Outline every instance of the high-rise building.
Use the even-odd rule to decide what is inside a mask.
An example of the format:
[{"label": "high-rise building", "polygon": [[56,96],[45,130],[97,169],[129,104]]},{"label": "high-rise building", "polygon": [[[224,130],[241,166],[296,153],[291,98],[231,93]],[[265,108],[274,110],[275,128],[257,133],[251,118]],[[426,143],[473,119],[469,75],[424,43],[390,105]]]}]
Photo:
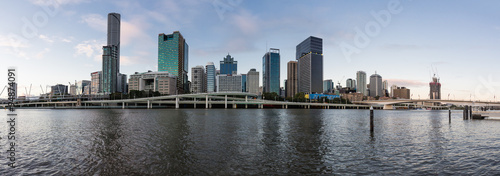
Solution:
[{"label": "high-rise building", "polygon": [[242,76],[240,75],[226,75],[222,74],[217,76],[217,92],[242,92]]},{"label": "high-rise building", "polygon": [[68,94],[72,95],[76,95],[76,85],[74,84],[70,84],[70,93]]},{"label": "high-rise building", "polygon": [[195,66],[197,67],[193,67],[191,71],[191,93],[202,93],[206,92],[206,87],[205,78],[206,78],[205,74],[205,70],[203,66]]},{"label": "high-rise building", "polygon": [[68,94],[68,86],[62,84],[58,84],[54,86],[51,86],[51,94],[54,95],[64,95]]},{"label": "high-rise building", "polygon": [[232,56],[228,54],[221,62],[220,60],[220,74],[230,75],[236,75],[237,73],[237,60],[236,62]]},{"label": "high-rise building", "polygon": [[438,79],[435,75],[432,79],[432,82],[429,83],[430,89],[430,99],[441,99],[441,90],[440,92],[441,85],[439,81],[439,77]]},{"label": "high-rise building", "polygon": [[158,71],[162,72],[166,71],[177,77],[177,86],[178,94],[181,94],[189,92],[188,83],[188,75],[187,77],[188,69],[188,53],[189,48],[187,43],[184,38],[179,31],[175,31],[171,34],[167,35],[163,33],[159,34],[158,41]]},{"label": "high-rise building", "polygon": [[105,94],[109,94],[117,92],[118,82],[119,65],[118,54],[118,46],[114,45],[110,45],[112,46],[103,46],[103,57],[102,55],[103,61],[103,69],[101,82],[102,88],[102,92]]},{"label": "high-rise building", "polygon": [[175,95],[177,90],[177,85],[176,76],[168,72],[157,72],[147,71],[149,72],[141,73],[135,72],[135,74],[131,75],[129,81],[129,94],[131,90],[143,91],[157,91],[163,95]]},{"label": "high-rise building", "polygon": [[99,72],[95,72],[91,73],[91,87],[90,94],[92,95],[96,95],[100,93],[101,93],[102,86],[101,85],[101,79],[102,71],[97,71]]},{"label": "high-rise building", "polygon": [[394,89],[397,89],[397,85],[392,85],[390,89],[391,89],[390,97],[394,97]]},{"label": "high-rise building", "polygon": [[259,92],[259,72],[257,72],[255,68],[253,68],[247,73],[246,88],[247,92],[250,93],[258,94]]},{"label": "high-rise building", "polygon": [[309,93],[319,93],[323,92],[323,63],[322,44],[322,40],[323,39],[311,36],[296,46],[297,48],[296,54],[298,61],[298,92]]},{"label": "high-rise building", "polygon": [[216,83],[215,84],[216,78],[216,70],[215,66],[213,62],[208,62],[206,66],[206,83],[207,91],[208,93],[212,93],[216,91],[215,87]]},{"label": "high-rise building", "polygon": [[367,88],[367,84],[366,73],[363,71],[359,71],[356,73],[356,77],[357,85],[356,90],[358,93],[362,93],[364,96],[368,96]]},{"label": "high-rise building", "polygon": [[127,80],[127,76],[128,75],[124,74],[119,73],[118,76],[118,83],[117,92],[121,92],[126,94],[128,92],[127,87],[128,87]]},{"label": "high-rise building", "polygon": [[241,74],[242,78],[242,92],[247,92],[246,88],[247,84],[247,74]]},{"label": "high-rise building", "polygon": [[351,90],[356,90],[357,86],[356,88],[356,81],[350,78],[349,77],[346,81],[346,87],[350,89]]},{"label": "high-rise building", "polygon": [[270,48],[270,50],[264,55],[262,59],[263,67],[263,89],[264,93],[271,92],[275,92],[278,96],[280,93],[280,49]]},{"label": "high-rise building", "polygon": [[78,81],[75,88],[76,88],[75,93],[75,95],[84,95],[85,90],[85,86],[90,85],[91,85],[91,81],[87,80],[80,80],[82,81]]},{"label": "high-rise building", "polygon": [[310,37],[306,39],[298,45],[296,47],[296,60],[299,60],[301,57],[310,53],[313,53],[321,55],[323,54],[322,51],[322,40],[323,39],[311,36]]},{"label": "high-rise building", "polygon": [[323,83],[323,93],[331,93],[333,89],[332,85],[333,81],[330,79],[326,80],[324,80]]},{"label": "high-rise building", "polygon": [[297,67],[297,63],[299,62],[293,61],[289,61],[287,64],[287,80],[286,89],[287,97],[292,97],[296,94],[298,93],[298,78],[297,73],[298,75]]},{"label": "high-rise building", "polygon": [[376,73],[370,76],[370,95],[371,97],[375,97],[377,96],[382,97],[384,96],[383,92],[382,77]]},{"label": "high-rise building", "polygon": [[102,93],[106,94],[110,94],[118,92],[124,92],[124,87],[126,87],[126,79],[127,78],[123,79],[123,75],[120,74],[120,36],[121,18],[120,14],[116,13],[108,13],[107,38],[107,45],[103,46],[102,65],[103,68],[100,83]]},{"label": "high-rise building", "polygon": [[408,89],[405,87],[395,87],[397,88],[392,90],[393,92],[393,96],[394,98],[405,99],[410,99],[410,89]]}]

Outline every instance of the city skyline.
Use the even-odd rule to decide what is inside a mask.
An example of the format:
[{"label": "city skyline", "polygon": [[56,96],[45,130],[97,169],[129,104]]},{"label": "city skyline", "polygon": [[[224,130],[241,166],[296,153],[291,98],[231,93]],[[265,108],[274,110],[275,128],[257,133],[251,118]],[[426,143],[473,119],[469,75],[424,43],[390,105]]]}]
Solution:
[{"label": "city skyline", "polygon": [[[493,96],[500,94],[498,80],[492,76],[499,72],[494,68],[494,64],[483,64],[495,61],[500,55],[494,46],[499,43],[500,25],[489,20],[499,16],[494,7],[498,7],[499,3],[494,1],[478,3],[464,1],[428,2],[399,1],[400,12],[393,13],[387,25],[383,23],[378,34],[369,37],[370,42],[366,47],[355,46],[356,28],[365,31],[365,26],[377,21],[372,12],[377,13],[388,9],[388,4],[393,1],[367,2],[360,4],[349,2],[307,4],[303,2],[291,2],[287,4],[261,1],[255,4],[245,1],[230,5],[231,10],[226,9],[222,17],[212,1],[201,1],[142,3],[127,1],[120,1],[92,3],[80,0],[59,1],[55,15],[44,10],[42,1],[29,1],[7,2],[0,13],[3,16],[15,16],[1,21],[7,25],[0,30],[0,59],[8,66],[16,66],[19,74],[19,96],[24,94],[23,88],[33,84],[32,94],[37,95],[41,92],[39,86],[62,84],[76,80],[90,80],[90,73],[101,70],[102,48],[106,43],[106,15],[111,12],[121,13],[122,17],[121,72],[128,75],[146,70],[156,70],[157,56],[155,37],[160,33],[168,33],[179,30],[190,44],[189,65],[204,65],[208,62],[216,62],[228,52],[240,63],[239,74],[245,73],[253,67],[260,71],[262,54],[269,47],[280,48],[281,52],[280,75],[286,75],[286,62],[294,60],[295,46],[307,37],[312,36],[323,38],[324,70],[323,80],[329,79],[344,84],[346,78],[355,78],[356,72],[362,70],[371,75],[376,71],[391,85],[409,87],[415,96],[428,97],[430,77],[436,71],[442,84],[442,99],[448,99],[448,95],[456,99],[485,99],[493,100]],[[360,49],[360,53],[347,58],[342,52],[343,43],[351,45]],[[34,36],[25,35],[21,32],[26,20],[34,25],[37,32]],[[47,23],[33,23],[33,18],[38,12],[47,13]],[[300,16],[306,12],[298,11],[298,15],[290,15],[301,6],[318,9],[312,14]],[[22,42],[14,47],[9,37],[10,33],[21,37]],[[318,26],[315,30],[300,26],[296,21],[303,21],[308,24]],[[267,8],[277,5],[282,5],[283,9],[273,13],[268,12]],[[189,12],[185,18],[179,9],[195,9],[201,12]],[[164,13],[154,6],[173,8],[172,12]],[[198,26],[208,26],[205,32]],[[0,84],[5,85],[7,80],[0,80]],[[356,9],[351,12],[338,9]],[[102,8],[92,8],[102,4]],[[287,78],[282,76],[280,82]]]}]

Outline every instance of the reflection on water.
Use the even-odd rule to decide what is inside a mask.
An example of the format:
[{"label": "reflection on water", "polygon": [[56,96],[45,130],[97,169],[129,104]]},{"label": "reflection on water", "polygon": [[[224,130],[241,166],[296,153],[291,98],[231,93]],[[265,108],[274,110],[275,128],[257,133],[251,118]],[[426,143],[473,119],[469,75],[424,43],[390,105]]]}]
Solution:
[{"label": "reflection on water", "polygon": [[[450,125],[447,111],[375,111],[375,132],[369,133],[369,110],[259,109],[242,110],[238,109],[219,109],[203,110],[18,110],[19,159],[18,168],[12,169],[7,167],[6,156],[0,156],[0,175],[18,174],[53,175],[292,175],[315,174],[379,174],[383,175],[402,174],[424,175],[433,174],[454,174],[467,175],[486,174],[491,175],[500,174],[500,132],[498,127],[500,121],[463,121],[460,113],[455,114]],[[0,125],[0,135],[5,136],[6,125]],[[2,119],[6,120],[6,114],[1,114]]]}]

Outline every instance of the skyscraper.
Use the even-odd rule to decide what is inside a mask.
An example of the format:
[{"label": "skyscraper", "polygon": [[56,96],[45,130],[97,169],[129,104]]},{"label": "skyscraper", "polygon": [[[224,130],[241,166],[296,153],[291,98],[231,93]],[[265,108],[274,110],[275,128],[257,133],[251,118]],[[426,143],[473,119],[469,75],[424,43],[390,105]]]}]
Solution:
[{"label": "skyscraper", "polygon": [[280,49],[270,48],[270,50],[264,55],[262,59],[263,67],[263,92],[265,93],[270,92],[274,92],[278,94],[279,96],[280,92]]},{"label": "skyscraper", "polygon": [[109,46],[105,46],[103,47],[102,64],[103,67],[101,83],[102,87],[102,92],[105,94],[111,94],[117,92],[118,82],[119,67],[118,50],[118,46],[116,45],[113,45]]},{"label": "skyscraper", "polygon": [[191,93],[202,93],[206,92],[206,91],[205,84],[206,86],[205,80],[206,76],[205,75],[205,70],[203,66],[197,66],[192,68],[191,77]]},{"label": "skyscraper", "polygon": [[217,76],[217,92],[242,92],[242,76],[240,75],[223,75],[223,74]]},{"label": "skyscraper", "polygon": [[287,64],[287,82],[286,89],[287,97],[292,97],[296,94],[298,93],[298,86],[297,67],[297,63],[299,62],[293,61],[289,61]]},{"label": "skyscraper", "polygon": [[109,13],[108,16],[107,38],[107,46],[117,46],[117,55],[118,73],[119,73],[120,53],[120,33],[121,19],[121,15],[117,13]]},{"label": "skyscraper", "polygon": [[212,93],[216,91],[215,88],[216,82],[215,84],[216,76],[216,70],[215,66],[213,62],[208,62],[206,66],[206,77],[207,79],[206,83],[207,91],[208,93]]},{"label": "skyscraper", "polygon": [[356,88],[356,81],[350,78],[349,77],[346,81],[346,87],[350,89],[351,90],[355,90]]},{"label": "skyscraper", "polygon": [[366,92],[367,86],[366,73],[363,71],[359,71],[356,73],[356,77],[357,85],[356,90],[358,93],[362,93],[365,96],[369,95],[368,94],[367,90]]},{"label": "skyscraper", "polygon": [[220,74],[223,74],[230,75],[228,74],[235,75],[237,74],[237,60],[236,62],[232,56],[228,54],[224,59],[223,57],[223,61],[220,61]]},{"label": "skyscraper", "polygon": [[432,82],[429,83],[430,89],[430,99],[441,99],[441,90],[440,92],[441,85],[439,81],[439,78],[438,78],[434,75],[433,79],[432,77]]},{"label": "skyscraper", "polygon": [[382,77],[376,73],[370,76],[370,95],[371,97],[375,97],[377,96],[382,97],[384,96],[383,92]]},{"label": "skyscraper", "polygon": [[298,61],[298,92],[311,93],[319,93],[323,92],[323,63],[322,44],[322,40],[323,39],[311,36],[296,46],[296,50],[297,48],[296,54]]},{"label": "skyscraper", "polygon": [[91,73],[91,90],[90,94],[94,95],[98,95],[96,94],[101,93],[101,87],[102,89],[101,83],[101,79],[102,71],[97,71],[99,72],[95,72]]},{"label": "skyscraper", "polygon": [[246,79],[247,77],[246,84],[246,89],[248,93],[252,93],[257,94],[259,93],[259,72],[257,72],[255,68],[252,68],[247,74]]},{"label": "skyscraper", "polygon": [[247,84],[247,74],[241,74],[242,78],[242,92],[247,92],[246,88]]},{"label": "skyscraper", "polygon": [[326,80],[324,80],[323,83],[323,93],[331,93],[333,89],[333,81],[330,79]]},{"label": "skyscraper", "polygon": [[187,77],[188,69],[188,45],[183,37],[179,31],[175,31],[171,34],[167,35],[163,33],[159,34],[158,43],[158,71],[162,72],[166,71],[172,74],[177,77],[177,88],[178,94],[181,94],[189,92],[188,83],[188,75]]}]

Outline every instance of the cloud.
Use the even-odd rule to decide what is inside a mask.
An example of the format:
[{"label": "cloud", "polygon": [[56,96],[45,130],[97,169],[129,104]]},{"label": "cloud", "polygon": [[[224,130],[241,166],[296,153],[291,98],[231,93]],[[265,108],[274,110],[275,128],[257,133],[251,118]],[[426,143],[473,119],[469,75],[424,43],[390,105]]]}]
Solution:
[{"label": "cloud", "polygon": [[43,59],[45,54],[51,51],[50,50],[49,48],[45,48],[44,50],[36,54],[35,57],[37,59]]},{"label": "cloud", "polygon": [[388,81],[389,85],[396,85],[400,87],[406,87],[410,88],[411,87],[415,88],[416,87],[420,87],[427,86],[428,84],[428,83],[417,80],[413,80],[399,79],[385,79]]},{"label": "cloud", "polygon": [[121,26],[121,41],[120,41],[122,46],[126,46],[136,42],[138,41],[151,39],[149,35],[146,33],[146,29],[149,25],[150,24],[144,22],[144,20],[134,19],[136,20],[128,21],[123,21],[122,19]]},{"label": "cloud", "polygon": [[257,16],[255,16],[244,10],[242,10],[241,13],[232,16],[232,23],[240,30],[242,34],[247,35],[254,35],[258,33],[259,31],[258,25],[259,26],[260,26],[258,23],[259,20]]},{"label": "cloud", "polygon": [[74,47],[76,51],[75,54],[75,56],[82,55],[84,55],[88,57],[88,58],[92,58],[96,61],[100,61],[102,56],[102,47],[105,46],[105,42],[103,41],[93,40],[89,40],[78,44]]},{"label": "cloud", "polygon": [[45,35],[44,35],[39,35],[39,38],[49,43],[53,43],[55,41],[51,39],[47,36]]},{"label": "cloud", "polygon": [[46,6],[49,5],[55,5],[57,7],[61,6],[59,5],[74,4],[78,4],[86,2],[90,2],[90,0],[31,0],[31,4],[32,3],[36,5]]},{"label": "cloud", "polygon": [[81,17],[81,21],[82,23],[86,23],[88,25],[92,28],[99,31],[106,32],[107,30],[107,19],[105,19],[102,15],[96,14],[89,14]]}]

